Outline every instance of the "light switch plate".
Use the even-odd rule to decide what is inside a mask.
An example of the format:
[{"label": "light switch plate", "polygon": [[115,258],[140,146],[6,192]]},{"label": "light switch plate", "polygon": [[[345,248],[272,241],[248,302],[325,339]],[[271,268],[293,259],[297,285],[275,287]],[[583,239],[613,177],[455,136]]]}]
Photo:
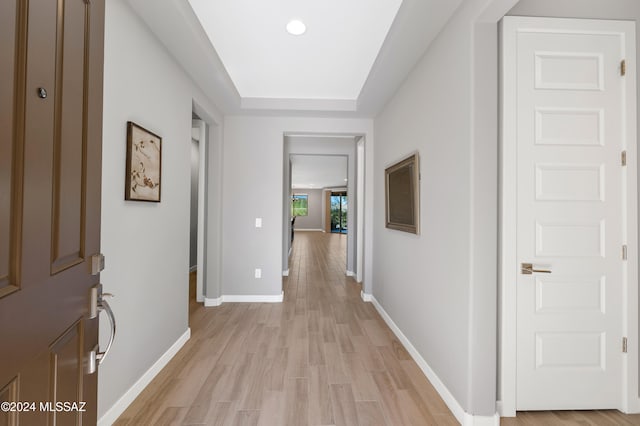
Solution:
[{"label": "light switch plate", "polygon": [[255,271],[255,277],[256,279],[260,279],[261,277],[261,272],[262,272],[260,268],[256,268]]},{"label": "light switch plate", "polygon": [[262,226],[262,218],[256,218],[255,221],[255,227],[257,228],[261,228]]}]

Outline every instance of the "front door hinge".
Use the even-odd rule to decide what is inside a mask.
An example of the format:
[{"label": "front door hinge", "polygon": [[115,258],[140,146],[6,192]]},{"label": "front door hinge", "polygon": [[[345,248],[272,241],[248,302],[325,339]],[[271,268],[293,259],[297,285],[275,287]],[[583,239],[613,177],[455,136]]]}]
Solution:
[{"label": "front door hinge", "polygon": [[621,164],[622,166],[626,166],[627,164],[627,153],[626,151],[622,151],[621,156]]},{"label": "front door hinge", "polygon": [[622,60],[621,62],[620,69],[621,76],[625,76],[626,74],[626,60]]},{"label": "front door hinge", "polygon": [[627,260],[627,245],[623,245],[622,248],[622,258],[623,260]]},{"label": "front door hinge", "polygon": [[623,353],[627,353],[628,351],[628,341],[627,337],[623,337],[622,342],[622,351]]}]

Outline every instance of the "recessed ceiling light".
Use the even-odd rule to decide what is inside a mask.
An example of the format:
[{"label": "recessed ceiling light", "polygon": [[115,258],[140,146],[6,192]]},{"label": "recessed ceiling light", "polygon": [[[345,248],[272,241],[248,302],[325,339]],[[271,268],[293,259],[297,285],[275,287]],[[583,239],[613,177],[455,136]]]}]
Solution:
[{"label": "recessed ceiling light", "polygon": [[289,34],[296,35],[301,35],[305,33],[306,31],[306,26],[302,21],[294,19],[294,20],[289,21],[287,25],[286,24],[286,29]]}]

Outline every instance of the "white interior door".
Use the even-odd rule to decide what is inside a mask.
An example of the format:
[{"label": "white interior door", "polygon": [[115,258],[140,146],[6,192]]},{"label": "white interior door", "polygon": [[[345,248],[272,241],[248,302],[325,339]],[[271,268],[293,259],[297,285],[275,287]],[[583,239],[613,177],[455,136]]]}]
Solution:
[{"label": "white interior door", "polygon": [[515,144],[516,268],[517,319],[516,336],[516,406],[518,410],[620,408],[623,395],[623,317],[626,283],[624,248],[626,241],[626,173],[621,158],[629,143],[628,136],[627,86],[620,66],[634,39],[634,24],[629,22],[505,17],[503,37],[512,37],[506,45],[504,61],[512,61],[515,78],[507,79],[513,87],[505,86],[505,90],[512,90],[514,126],[513,140],[505,139],[505,144]]}]

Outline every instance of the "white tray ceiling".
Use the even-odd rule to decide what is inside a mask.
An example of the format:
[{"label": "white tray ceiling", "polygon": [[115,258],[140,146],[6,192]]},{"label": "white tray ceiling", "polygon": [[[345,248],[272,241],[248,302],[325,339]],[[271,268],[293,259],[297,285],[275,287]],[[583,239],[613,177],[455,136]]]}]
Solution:
[{"label": "white tray ceiling", "polygon": [[[325,0],[321,1],[295,0],[265,1],[255,0],[188,0],[242,98],[356,100],[360,93],[401,4],[403,0]],[[292,19],[301,19],[308,28],[304,35],[294,36],[287,33],[284,26]]]}]

